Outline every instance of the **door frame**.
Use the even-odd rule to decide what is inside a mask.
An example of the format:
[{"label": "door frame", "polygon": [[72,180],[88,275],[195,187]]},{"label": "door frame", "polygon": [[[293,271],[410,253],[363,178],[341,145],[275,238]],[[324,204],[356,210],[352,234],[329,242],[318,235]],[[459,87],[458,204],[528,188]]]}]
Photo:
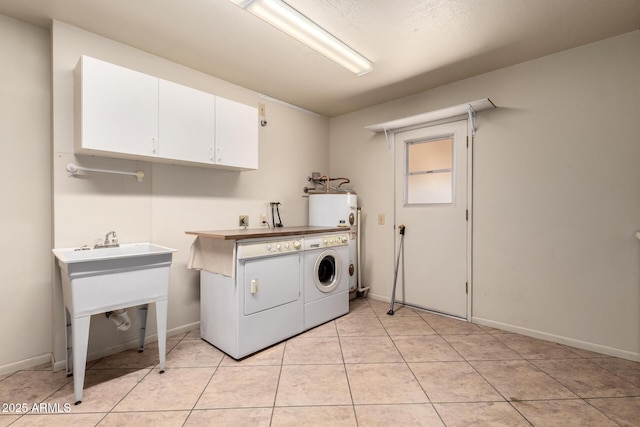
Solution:
[{"label": "door frame", "polygon": [[[397,161],[396,154],[396,133],[425,128],[466,120],[467,134],[467,202],[468,217],[466,231],[466,275],[467,287],[466,291],[467,300],[466,321],[471,323],[473,312],[472,302],[473,289],[473,184],[474,131],[473,124],[467,114],[445,119],[393,130],[387,133],[388,144],[391,152],[393,180],[393,201],[394,263],[392,271],[395,271],[395,261],[398,256],[400,235],[396,232],[398,225],[397,198],[404,196],[397,194],[397,187],[398,172],[396,168]],[[446,316],[448,314],[438,313]]]}]

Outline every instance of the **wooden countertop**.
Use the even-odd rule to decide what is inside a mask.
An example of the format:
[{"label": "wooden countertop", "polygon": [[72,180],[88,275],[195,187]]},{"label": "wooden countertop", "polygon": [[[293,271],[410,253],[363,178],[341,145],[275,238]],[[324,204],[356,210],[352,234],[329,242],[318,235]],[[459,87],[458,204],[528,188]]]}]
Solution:
[{"label": "wooden countertop", "polygon": [[228,240],[238,240],[258,238],[274,238],[290,236],[342,232],[349,232],[349,228],[345,227],[329,227],[307,226],[301,226],[297,227],[279,227],[273,228],[247,229],[221,230],[199,231],[186,231],[185,234],[217,239]]}]

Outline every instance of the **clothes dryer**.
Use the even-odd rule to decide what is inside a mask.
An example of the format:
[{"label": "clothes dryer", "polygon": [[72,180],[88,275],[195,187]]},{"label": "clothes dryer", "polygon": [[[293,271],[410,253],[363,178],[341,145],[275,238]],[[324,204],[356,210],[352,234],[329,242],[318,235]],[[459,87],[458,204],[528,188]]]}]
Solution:
[{"label": "clothes dryer", "polygon": [[304,247],[304,236],[295,236],[285,239],[250,239],[238,241],[235,246],[236,260],[236,272],[234,278],[201,270],[201,318],[200,329],[202,338],[235,359],[239,359],[302,332],[304,324],[303,276],[302,259]]}]

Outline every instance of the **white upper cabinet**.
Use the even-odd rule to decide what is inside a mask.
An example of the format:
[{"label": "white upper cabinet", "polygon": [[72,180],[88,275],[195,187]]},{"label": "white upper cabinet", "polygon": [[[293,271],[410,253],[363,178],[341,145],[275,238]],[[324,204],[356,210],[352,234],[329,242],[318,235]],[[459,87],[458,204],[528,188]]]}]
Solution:
[{"label": "white upper cabinet", "polygon": [[215,153],[216,164],[230,166],[235,166],[247,169],[258,169],[258,108],[250,106],[222,98],[216,96],[215,137],[216,144]]},{"label": "white upper cabinet", "polygon": [[158,153],[160,157],[170,159],[214,164],[215,95],[214,95],[164,80],[159,79],[159,146]]},{"label": "white upper cabinet", "polygon": [[77,153],[113,157],[140,159],[151,161],[209,166],[240,170],[258,169],[258,119],[257,108],[218,97],[214,95],[86,56],[82,56],[75,71],[75,149]]},{"label": "white upper cabinet", "polygon": [[76,79],[76,100],[79,104],[79,120],[76,120],[76,149],[82,151],[92,150],[148,156],[156,156],[158,137],[158,79],[154,77],[95,59],[83,55],[76,70],[81,74],[81,79]]}]

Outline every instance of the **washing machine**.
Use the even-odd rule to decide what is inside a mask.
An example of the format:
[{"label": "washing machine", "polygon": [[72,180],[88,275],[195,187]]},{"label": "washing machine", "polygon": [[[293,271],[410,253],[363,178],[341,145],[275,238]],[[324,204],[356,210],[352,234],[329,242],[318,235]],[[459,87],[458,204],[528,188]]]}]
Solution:
[{"label": "washing machine", "polygon": [[345,267],[349,277],[349,291],[356,291],[357,285],[357,195],[353,193],[313,193],[309,195],[309,226],[318,226],[344,227],[349,237],[349,256],[348,263]]},{"label": "washing machine", "polygon": [[307,235],[304,240],[303,271],[304,293],[303,297],[304,303],[304,331],[348,313],[349,309],[349,276],[347,271],[349,259],[349,239],[348,232],[323,235]]}]

